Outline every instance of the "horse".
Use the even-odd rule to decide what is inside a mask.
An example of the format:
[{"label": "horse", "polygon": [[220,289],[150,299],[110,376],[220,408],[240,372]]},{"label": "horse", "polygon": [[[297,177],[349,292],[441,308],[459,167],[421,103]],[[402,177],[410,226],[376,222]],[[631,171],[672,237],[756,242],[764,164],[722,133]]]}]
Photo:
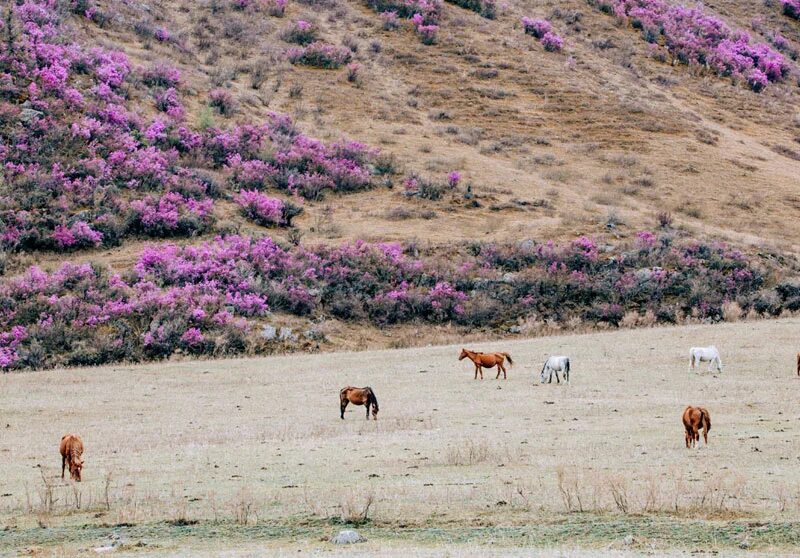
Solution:
[{"label": "horse", "polygon": [[546,373],[549,373],[549,379],[548,383],[552,383],[552,378],[554,372],[558,383],[561,383],[557,372],[561,371],[565,379],[565,383],[569,384],[570,362],[569,358],[565,356],[550,356],[546,361],[541,372],[540,377],[541,383],[545,383],[545,377]]},{"label": "horse", "polygon": [[463,348],[459,357],[459,361],[468,358],[475,364],[475,375],[474,379],[478,380],[478,373],[483,380],[483,373],[482,369],[485,367],[490,369],[496,366],[498,368],[496,379],[498,379],[502,370],[504,379],[507,379],[506,370],[504,363],[506,358],[509,363],[509,367],[514,365],[511,355],[505,352],[485,353],[473,351]]},{"label": "horse", "polygon": [[704,437],[705,445],[708,445],[708,433],[711,427],[710,416],[709,412],[704,407],[697,407],[687,406],[682,415],[682,419],[685,429],[685,441],[687,449],[699,445],[699,432],[702,427]]},{"label": "horse", "polygon": [[708,347],[694,347],[690,348],[690,364],[689,371],[691,371],[702,362],[709,362],[709,366],[708,371],[711,371],[714,366],[718,372],[722,372],[722,364],[719,353],[716,347],[712,345]]},{"label": "horse", "polygon": [[372,407],[373,420],[377,420],[377,415],[379,411],[378,402],[376,397],[371,387],[358,388],[350,386],[343,388],[340,392],[340,399],[341,419],[344,419],[344,412],[349,402],[355,405],[366,405],[366,419],[369,421],[370,407]]},{"label": "horse", "polygon": [[65,466],[69,466],[70,478],[77,482],[81,482],[81,473],[83,465],[83,461],[82,454],[84,450],[82,440],[78,435],[68,434],[62,437],[60,444],[60,453],[62,457],[62,469],[61,478],[64,479]]}]

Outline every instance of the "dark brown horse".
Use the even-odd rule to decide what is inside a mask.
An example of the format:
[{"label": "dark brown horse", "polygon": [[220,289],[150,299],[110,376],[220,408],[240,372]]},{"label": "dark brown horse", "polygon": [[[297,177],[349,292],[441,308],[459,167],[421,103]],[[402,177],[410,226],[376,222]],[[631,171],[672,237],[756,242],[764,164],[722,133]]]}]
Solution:
[{"label": "dark brown horse", "polygon": [[83,461],[82,454],[84,450],[82,440],[78,435],[68,434],[62,437],[60,444],[60,453],[62,457],[62,471],[61,478],[64,478],[65,466],[69,468],[71,479],[81,483],[81,473],[83,465]]},{"label": "dark brown horse", "polygon": [[371,387],[358,388],[350,386],[343,388],[340,392],[340,397],[341,419],[344,419],[344,412],[349,402],[355,405],[366,405],[366,419],[369,420],[370,407],[372,407],[373,420],[377,420],[377,415],[379,411],[378,401]]},{"label": "dark brown horse", "polygon": [[699,432],[702,427],[704,437],[705,445],[708,445],[708,433],[711,427],[710,415],[706,408],[688,406],[683,413],[682,420],[685,427],[685,439],[686,447],[690,448],[699,444]]},{"label": "dark brown horse", "polygon": [[475,364],[475,375],[474,379],[478,379],[478,373],[483,380],[483,373],[482,369],[485,367],[490,369],[496,366],[498,368],[496,379],[498,379],[502,370],[504,379],[507,379],[506,370],[503,363],[507,358],[510,366],[514,365],[510,354],[504,352],[488,353],[479,352],[463,349],[459,357],[459,361],[468,358]]}]

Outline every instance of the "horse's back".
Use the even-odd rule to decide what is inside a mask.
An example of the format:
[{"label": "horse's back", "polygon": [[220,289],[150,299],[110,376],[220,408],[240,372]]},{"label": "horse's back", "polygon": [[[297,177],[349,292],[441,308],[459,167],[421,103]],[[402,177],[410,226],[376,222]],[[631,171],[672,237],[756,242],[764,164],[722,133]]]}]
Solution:
[{"label": "horse's back", "polygon": [[69,454],[83,454],[83,446],[81,438],[78,435],[68,434],[62,437],[60,445],[60,452],[62,456],[66,456]]}]

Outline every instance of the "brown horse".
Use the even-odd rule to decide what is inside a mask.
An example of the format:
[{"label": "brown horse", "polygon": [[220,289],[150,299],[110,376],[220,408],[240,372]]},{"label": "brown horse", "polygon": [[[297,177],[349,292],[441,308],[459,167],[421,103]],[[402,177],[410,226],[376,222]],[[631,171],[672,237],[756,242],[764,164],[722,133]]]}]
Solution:
[{"label": "brown horse", "polygon": [[372,407],[373,420],[377,420],[377,415],[379,411],[378,401],[371,387],[358,388],[350,386],[343,388],[340,392],[340,399],[341,419],[344,419],[344,412],[349,402],[355,405],[366,405],[366,419],[369,420],[370,407]]},{"label": "brown horse", "polygon": [[478,373],[483,380],[483,367],[490,369],[496,366],[498,369],[496,379],[498,379],[502,370],[504,379],[507,379],[506,370],[504,366],[504,360],[508,358],[509,366],[513,366],[513,361],[510,354],[504,352],[490,353],[486,353],[471,351],[463,348],[458,361],[468,358],[475,364],[475,375],[474,379],[478,379]]},{"label": "brown horse", "polygon": [[64,478],[65,467],[69,466],[70,475],[71,479],[81,483],[81,473],[83,465],[83,461],[82,454],[84,450],[82,440],[78,435],[68,434],[62,437],[60,444],[60,451],[62,458],[62,471],[61,478]]},{"label": "brown horse", "polygon": [[682,420],[685,427],[685,439],[686,447],[690,448],[699,444],[699,432],[702,427],[705,445],[708,445],[708,433],[711,427],[710,416],[709,412],[704,407],[696,407],[688,406],[683,413]]}]

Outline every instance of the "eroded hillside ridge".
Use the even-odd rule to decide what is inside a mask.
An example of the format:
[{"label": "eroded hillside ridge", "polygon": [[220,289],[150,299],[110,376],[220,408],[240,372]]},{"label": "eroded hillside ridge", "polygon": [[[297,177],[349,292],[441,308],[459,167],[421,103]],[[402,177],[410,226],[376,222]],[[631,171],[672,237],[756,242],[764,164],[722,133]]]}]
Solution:
[{"label": "eroded hillside ridge", "polygon": [[[7,369],[158,359],[180,353],[214,355],[324,348],[337,342],[326,337],[326,322],[373,329],[408,323],[507,333],[529,320],[614,326],[775,315],[800,308],[797,288],[782,279],[791,263],[708,239],[708,230],[695,226],[675,227],[670,213],[662,210],[658,232],[631,225],[654,213],[647,200],[624,204],[631,226],[614,211],[602,216],[609,200],[585,196],[585,177],[549,170],[547,198],[530,199],[543,185],[529,179],[525,164],[557,168],[566,165],[554,155],[533,155],[527,145],[566,150],[583,173],[604,170],[585,166],[599,146],[521,136],[482,147],[483,135],[519,128],[515,110],[495,112],[497,120],[472,137],[456,125],[439,126],[462,117],[448,109],[433,109],[427,114],[435,129],[411,116],[405,122],[448,153],[459,143],[474,160],[455,156],[421,167],[402,145],[388,152],[369,145],[391,143],[369,126],[362,127],[366,142],[346,140],[321,109],[308,126],[326,140],[312,138],[286,113],[259,105],[237,85],[238,73],[246,72],[253,92],[275,73],[277,92],[290,63],[292,74],[325,92],[364,88],[364,55],[379,55],[384,46],[373,40],[369,53],[349,34],[336,46],[329,37],[342,21],[381,26],[394,50],[392,70],[401,81],[419,79],[396,64],[407,44],[398,18],[406,18],[426,51],[451,60],[462,30],[477,24],[446,12],[444,3],[422,1],[317,6],[330,13],[326,23],[298,18],[273,28],[289,11],[308,12],[313,7],[281,1],[213,1],[194,10],[168,3],[157,13],[127,2],[94,5],[85,1],[27,0],[7,7],[0,31],[0,132],[3,163],[0,232],[6,266],[19,274],[2,281],[0,367]],[[616,15],[615,32],[630,36],[628,25],[639,29],[653,46],[648,59],[664,62],[663,50],[696,70],[735,78],[724,86],[742,104],[756,95],[735,83],[744,79],[754,91],[792,98],[791,65],[784,56],[697,9],[678,10],[664,2],[598,2],[597,21]],[[546,74],[555,63],[579,73],[575,56],[585,44],[582,12],[552,11],[568,34],[562,39],[548,19],[517,18],[518,6],[458,3],[489,25],[518,27],[520,43],[498,42],[496,48],[541,48]],[[246,32],[245,21],[269,27],[268,40],[279,40],[270,68],[261,62],[203,81],[189,62],[210,38],[200,26],[217,13],[230,43]],[[644,173],[634,181],[607,174],[602,180],[611,192],[620,181],[627,197],[649,187],[663,210],[651,170],[633,154],[601,157]],[[478,111],[496,111],[495,101],[524,96],[520,80],[503,81],[518,93],[482,93]],[[499,214],[515,232],[475,243],[475,223],[485,220],[495,232]],[[303,86],[297,81],[277,105],[294,108],[301,118],[308,113],[291,99],[302,98]],[[195,21],[192,36],[151,24],[153,16],[181,25]],[[651,132],[679,137],[683,108],[674,121]],[[765,151],[793,162],[794,150],[772,142]],[[122,42],[110,48],[108,38],[130,38],[129,22],[144,49]],[[526,227],[564,240],[544,242],[512,240],[539,236]],[[329,216],[346,208],[356,217],[332,225]],[[698,136],[701,144],[714,146],[725,130]],[[633,111],[631,135],[640,123],[654,112]],[[166,238],[182,241],[141,247],[135,241]],[[500,172],[488,184],[474,165]],[[369,110],[348,112],[351,123],[370,118]],[[441,227],[414,226],[418,219],[440,219]],[[296,329],[278,334],[273,327],[288,319]],[[474,76],[475,82],[498,77],[491,68]],[[571,208],[556,226],[557,205]],[[736,207],[746,212],[752,207],[736,195]],[[684,213],[702,224],[702,209]],[[593,44],[591,56],[614,47]],[[431,235],[424,244],[414,240],[420,232]],[[565,102],[571,85],[555,98]],[[576,127],[575,138],[593,132]]]}]

